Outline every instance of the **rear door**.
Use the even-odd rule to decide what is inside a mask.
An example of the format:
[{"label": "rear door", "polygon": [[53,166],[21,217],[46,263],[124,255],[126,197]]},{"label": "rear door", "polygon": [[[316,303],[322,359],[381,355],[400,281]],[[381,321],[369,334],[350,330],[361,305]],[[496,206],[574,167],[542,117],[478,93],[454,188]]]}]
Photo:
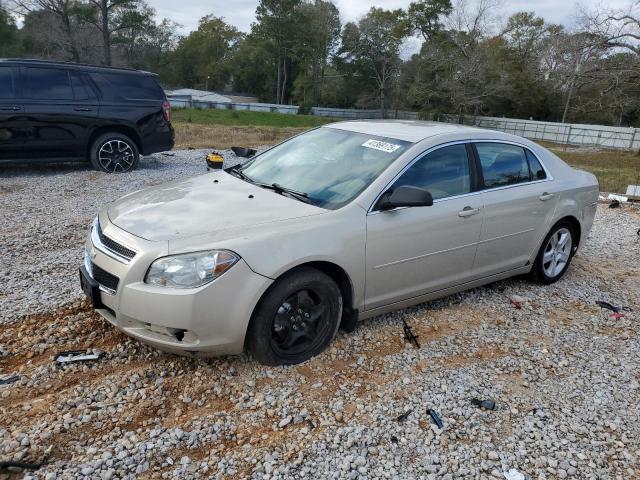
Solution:
[{"label": "rear door", "polygon": [[380,211],[374,207],[367,217],[366,272],[366,309],[375,308],[469,281],[481,230],[483,213],[481,193],[476,191],[475,170],[470,166],[469,149],[463,142],[440,147],[427,153],[412,164],[393,182],[392,187],[407,185],[423,188],[429,191],[435,200],[431,207],[400,208],[388,211]]},{"label": "rear door", "polygon": [[28,126],[26,146],[32,156],[43,159],[52,158],[85,158],[89,135],[94,127],[98,113],[97,100],[95,94],[83,83],[83,75],[75,70],[49,66],[29,66],[22,68],[24,105]]},{"label": "rear door", "polygon": [[483,277],[525,266],[530,259],[537,245],[548,231],[556,204],[556,195],[552,178],[532,152],[523,146],[500,142],[476,142],[474,145],[481,168],[483,179],[483,201],[485,212],[481,236],[473,269],[474,277]]},{"label": "rear door", "polygon": [[23,108],[19,93],[18,69],[16,67],[0,65],[0,160],[8,160],[21,158],[24,142],[24,132],[22,128],[23,116],[22,117]]}]

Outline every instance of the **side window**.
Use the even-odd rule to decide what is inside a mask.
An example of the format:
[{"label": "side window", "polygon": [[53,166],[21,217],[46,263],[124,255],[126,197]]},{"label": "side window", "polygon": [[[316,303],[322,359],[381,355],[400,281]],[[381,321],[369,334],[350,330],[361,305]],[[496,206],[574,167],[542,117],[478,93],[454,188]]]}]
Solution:
[{"label": "side window", "polygon": [[525,150],[521,147],[513,145],[487,142],[488,143],[475,143],[482,168],[485,188],[493,188],[521,183],[530,181],[530,176],[529,167],[525,153]]},{"label": "side window", "polygon": [[25,70],[26,74],[24,94],[25,98],[31,99],[72,100],[73,96],[70,80],[70,76],[68,70],[48,68],[33,68],[27,67]]},{"label": "side window", "polygon": [[83,75],[76,72],[71,73],[71,81],[75,100],[83,101],[90,100],[95,100],[96,96],[92,89],[88,83],[88,79]]},{"label": "side window", "polygon": [[429,191],[434,199],[444,198],[471,192],[469,161],[465,144],[459,144],[438,149],[426,155],[417,161],[403,173],[401,177],[396,181],[395,186],[402,186],[406,185],[419,187]]},{"label": "side window", "polygon": [[164,92],[153,76],[147,75],[124,73],[113,73],[101,72],[93,75],[103,92],[107,98],[117,99],[117,97],[134,100],[160,100],[164,99]]},{"label": "side window", "polygon": [[0,67],[0,98],[5,99],[10,99],[15,98],[15,89],[14,84],[13,71],[11,67]]},{"label": "side window", "polygon": [[532,180],[541,180],[546,178],[546,174],[544,169],[538,160],[533,153],[528,150],[525,150],[531,173]]}]

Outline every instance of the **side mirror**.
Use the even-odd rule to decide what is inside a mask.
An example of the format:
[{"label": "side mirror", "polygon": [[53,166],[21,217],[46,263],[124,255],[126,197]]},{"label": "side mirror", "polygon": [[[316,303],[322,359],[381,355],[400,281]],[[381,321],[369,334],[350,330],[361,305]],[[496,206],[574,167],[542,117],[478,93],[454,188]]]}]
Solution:
[{"label": "side mirror", "polygon": [[421,188],[412,186],[404,185],[388,191],[380,198],[379,207],[382,210],[388,210],[400,207],[416,207],[433,206],[433,199],[430,192]]}]

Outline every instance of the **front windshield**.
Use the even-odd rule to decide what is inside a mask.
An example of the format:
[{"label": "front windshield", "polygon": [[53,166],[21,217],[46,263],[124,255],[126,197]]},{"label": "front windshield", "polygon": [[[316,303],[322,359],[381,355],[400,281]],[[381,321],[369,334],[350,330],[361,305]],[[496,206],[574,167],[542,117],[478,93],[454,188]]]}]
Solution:
[{"label": "front windshield", "polygon": [[303,134],[269,150],[248,163],[242,169],[242,173],[251,181],[267,185],[274,185],[306,194],[309,203],[325,208],[336,209],[346,204],[360,193],[386,168],[412,144],[401,140],[358,133],[327,127],[323,127]]}]

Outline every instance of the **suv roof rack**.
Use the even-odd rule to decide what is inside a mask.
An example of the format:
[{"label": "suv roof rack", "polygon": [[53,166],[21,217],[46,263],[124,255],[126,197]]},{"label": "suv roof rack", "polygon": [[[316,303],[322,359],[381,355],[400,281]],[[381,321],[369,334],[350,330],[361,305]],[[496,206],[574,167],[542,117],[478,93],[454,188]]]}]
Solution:
[{"label": "suv roof rack", "polygon": [[56,65],[73,66],[98,69],[117,70],[152,75],[158,75],[152,72],[126,67],[118,67],[101,65],[84,63],[79,63],[70,61],[48,60],[44,59],[12,58],[0,58],[0,62],[16,62],[49,65]]}]

